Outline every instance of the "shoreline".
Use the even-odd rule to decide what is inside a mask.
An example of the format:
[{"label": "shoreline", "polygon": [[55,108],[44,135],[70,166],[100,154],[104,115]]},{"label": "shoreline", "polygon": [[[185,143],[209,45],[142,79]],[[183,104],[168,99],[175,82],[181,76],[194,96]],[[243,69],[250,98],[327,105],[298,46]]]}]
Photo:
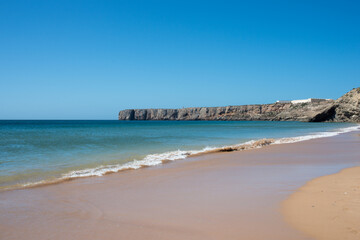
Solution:
[{"label": "shoreline", "polygon": [[306,182],[319,176],[335,173],[344,168],[359,165],[359,131],[337,135],[333,137],[316,139],[290,144],[273,145],[246,151],[218,153],[192,157],[185,160],[134,171],[126,171],[121,174],[112,174],[99,178],[85,178],[29,189],[0,192],[0,239],[46,239],[50,237],[54,239],[92,239],[96,238],[111,239],[186,239],[244,239],[309,240],[307,236],[287,225],[281,214],[281,202]]},{"label": "shoreline", "polygon": [[0,187],[0,192],[39,187],[54,184],[59,184],[64,182],[71,181],[81,178],[96,177],[100,177],[111,174],[130,170],[134,170],[161,165],[174,161],[187,159],[193,157],[201,156],[210,154],[228,152],[235,152],[261,148],[265,146],[272,145],[295,143],[316,139],[336,136],[340,134],[356,131],[360,130],[360,125],[358,124],[353,126],[336,129],[332,131],[320,132],[316,132],[301,136],[291,137],[284,137],[275,139],[273,138],[266,138],[248,141],[243,143],[230,145],[219,147],[206,147],[200,150],[180,150],[155,154],[150,154],[141,160],[134,160],[124,163],[112,165],[101,165],[97,167],[71,171],[63,174],[59,177],[32,182],[25,183]]},{"label": "shoreline", "polygon": [[343,169],[337,173],[316,178],[308,182],[294,193],[282,203],[282,212],[285,217],[286,221],[290,223],[293,227],[319,240],[333,240],[342,239],[355,240],[360,238],[360,166]]}]

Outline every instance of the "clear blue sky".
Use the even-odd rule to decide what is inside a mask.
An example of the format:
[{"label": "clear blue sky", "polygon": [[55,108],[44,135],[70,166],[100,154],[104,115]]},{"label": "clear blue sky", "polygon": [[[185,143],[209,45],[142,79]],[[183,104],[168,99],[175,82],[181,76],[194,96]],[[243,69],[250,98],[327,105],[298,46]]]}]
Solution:
[{"label": "clear blue sky", "polygon": [[274,102],[279,99],[293,99],[313,97],[326,98],[337,98],[347,91],[360,86],[360,3],[356,1],[190,1],[183,0],[145,1],[78,1],[74,0],[32,1],[0,0],[0,119],[116,119],[119,110],[129,108],[171,108],[197,106],[219,106]]}]

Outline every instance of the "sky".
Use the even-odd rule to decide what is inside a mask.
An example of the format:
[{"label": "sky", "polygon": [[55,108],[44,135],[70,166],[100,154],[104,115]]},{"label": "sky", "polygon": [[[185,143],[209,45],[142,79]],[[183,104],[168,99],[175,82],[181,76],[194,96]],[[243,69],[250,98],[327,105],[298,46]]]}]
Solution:
[{"label": "sky", "polygon": [[360,1],[262,1],[258,0],[246,1],[200,1],[192,0],[136,1],[78,0],[36,1],[0,0],[0,119],[117,119],[118,110],[133,108],[171,108],[271,103],[275,101],[308,98],[336,98],[360,84]]}]

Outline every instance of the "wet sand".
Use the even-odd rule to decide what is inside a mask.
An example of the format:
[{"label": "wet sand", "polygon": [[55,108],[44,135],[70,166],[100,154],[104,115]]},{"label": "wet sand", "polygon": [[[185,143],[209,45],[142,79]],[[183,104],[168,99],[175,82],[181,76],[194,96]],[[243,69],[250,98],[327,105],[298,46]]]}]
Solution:
[{"label": "wet sand", "polygon": [[284,240],[303,240],[312,238],[294,228],[283,219],[281,203],[308,181],[316,177],[335,173],[344,168],[360,165],[360,137],[354,132],[328,138],[318,139],[292,144],[274,145],[242,152],[218,153],[190,158],[156,167],[152,167],[99,177],[80,179],[59,184],[28,189],[9,191],[0,193],[0,239],[148,239],[234,239],[261,240],[265,239]]},{"label": "wet sand", "polygon": [[337,240],[341,239],[354,240],[360,239],[360,166],[343,170],[335,174],[317,178],[309,182],[295,193],[290,196],[283,204],[283,211],[286,218],[293,226],[315,238],[321,240]]}]

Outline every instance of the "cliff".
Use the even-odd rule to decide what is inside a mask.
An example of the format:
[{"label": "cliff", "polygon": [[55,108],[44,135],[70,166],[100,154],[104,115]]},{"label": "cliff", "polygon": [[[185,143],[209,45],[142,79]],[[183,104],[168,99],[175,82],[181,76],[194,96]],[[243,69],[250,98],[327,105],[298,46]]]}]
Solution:
[{"label": "cliff", "polygon": [[336,101],[333,108],[335,112],[330,117],[328,120],[331,120],[339,122],[360,122],[360,87],[355,89],[354,89],[347,93]]},{"label": "cliff", "polygon": [[128,109],[119,112],[118,119],[121,120],[217,120],[221,121],[230,120],[253,120],[276,121],[296,121],[319,122],[325,121],[348,122],[360,122],[360,88],[356,88],[347,93],[335,101],[332,100],[318,103],[306,103],[300,104],[282,103],[232,106],[222,107],[201,107],[177,109]]}]

